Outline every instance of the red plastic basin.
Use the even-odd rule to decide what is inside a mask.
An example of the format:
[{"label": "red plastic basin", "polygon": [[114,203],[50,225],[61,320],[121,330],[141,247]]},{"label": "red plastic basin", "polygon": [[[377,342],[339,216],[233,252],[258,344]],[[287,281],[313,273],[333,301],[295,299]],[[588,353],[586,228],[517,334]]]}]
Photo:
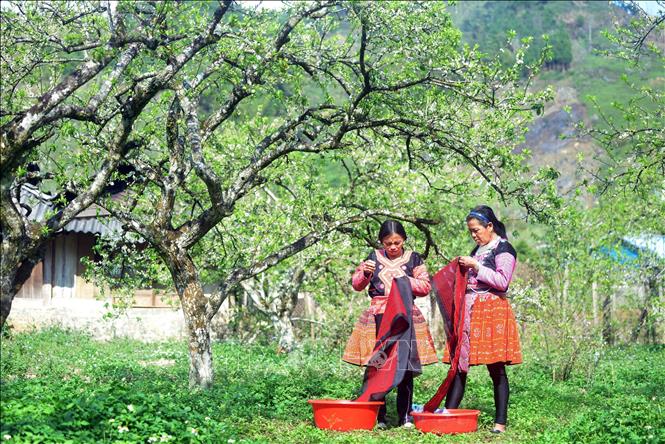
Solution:
[{"label": "red plastic basin", "polygon": [[384,403],[376,401],[359,402],[343,400],[320,399],[322,400],[309,400],[308,403],[312,405],[315,425],[321,429],[327,429],[339,431],[360,430],[372,430],[375,425],[379,408]]},{"label": "red plastic basin", "polygon": [[477,431],[478,425],[478,417],[480,414],[480,410],[454,409],[450,409],[445,413],[411,412],[416,427],[419,431],[440,434],[445,434],[464,433]]}]

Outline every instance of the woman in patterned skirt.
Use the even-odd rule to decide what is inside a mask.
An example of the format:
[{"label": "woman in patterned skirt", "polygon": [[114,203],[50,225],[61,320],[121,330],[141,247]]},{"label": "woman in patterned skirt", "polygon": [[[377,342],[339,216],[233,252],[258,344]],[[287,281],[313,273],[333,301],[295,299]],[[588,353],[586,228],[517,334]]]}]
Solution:
[{"label": "woman in patterned skirt", "polygon": [[[514,315],[506,296],[515,266],[517,253],[508,241],[504,224],[499,221],[489,206],[478,206],[471,210],[466,219],[467,226],[471,236],[477,245],[469,256],[460,257],[459,261],[461,265],[468,268],[467,279],[467,289],[465,297],[466,320],[461,337],[462,345],[459,361],[459,371],[456,375],[446,397],[445,408],[457,408],[462,400],[469,366],[485,364],[487,367],[494,386],[495,414],[495,425],[492,433],[501,433],[505,431],[509,393],[509,387],[505,366],[522,363],[519,335]],[[447,352],[444,361],[449,362]]]},{"label": "woman in patterned skirt", "polygon": [[[401,223],[393,220],[387,220],[381,226],[378,238],[384,248],[371,252],[366,259],[357,267],[352,279],[353,288],[359,292],[369,286],[368,294],[372,298],[370,307],[363,312],[354,329],[348,342],[342,359],[352,364],[365,366],[372,355],[379,326],[381,322],[394,277],[408,276],[411,283],[412,292],[415,297],[428,295],[431,288],[428,272],[422,259],[416,252],[404,250],[404,242],[408,238]],[[421,366],[437,362],[436,351],[425,318],[414,303],[412,314],[418,354]],[[397,387],[397,409],[399,425],[409,427],[413,426],[408,420],[408,415],[411,408],[413,389],[413,374],[408,370],[403,380]],[[380,409],[377,421],[379,427],[383,428],[386,424],[386,409],[385,404]]]}]

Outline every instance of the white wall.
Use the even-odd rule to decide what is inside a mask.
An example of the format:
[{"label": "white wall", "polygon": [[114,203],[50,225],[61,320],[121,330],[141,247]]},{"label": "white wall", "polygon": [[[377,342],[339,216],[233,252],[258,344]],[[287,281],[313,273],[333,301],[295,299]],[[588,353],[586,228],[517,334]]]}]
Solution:
[{"label": "white wall", "polygon": [[59,326],[87,332],[97,339],[106,340],[118,337],[126,337],[147,342],[186,337],[186,330],[182,311],[169,308],[132,308],[114,319],[105,319],[104,315],[109,311],[104,307],[105,301],[78,298],[53,300],[47,305],[40,299],[33,299],[15,298],[12,304],[12,309],[7,321],[15,331],[21,331],[52,326]]}]

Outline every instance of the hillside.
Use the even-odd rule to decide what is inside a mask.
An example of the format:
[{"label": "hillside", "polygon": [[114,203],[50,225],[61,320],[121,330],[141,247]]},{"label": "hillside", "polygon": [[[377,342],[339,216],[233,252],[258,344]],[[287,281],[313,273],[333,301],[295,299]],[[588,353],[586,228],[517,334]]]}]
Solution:
[{"label": "hillside", "polygon": [[489,1],[485,2],[460,2],[450,8],[454,22],[462,31],[466,42],[477,44],[484,53],[494,54],[505,44],[507,31],[515,30],[517,39],[533,35],[534,41],[527,57],[535,57],[544,44],[541,34],[549,34],[554,56],[541,74],[535,87],[552,86],[556,92],[556,99],[546,107],[544,115],[533,124],[526,138],[525,145],[533,151],[533,166],[551,165],[561,171],[560,187],[564,192],[570,189],[580,177],[577,158],[581,154],[589,163],[600,152],[591,140],[568,137],[575,134],[574,124],[582,119],[586,124],[603,125],[602,119],[593,102],[595,98],[602,111],[618,119],[623,118],[611,105],[612,101],[625,102],[635,93],[622,78],[623,74],[638,86],[665,82],[665,67],[647,64],[645,70],[637,71],[627,66],[625,62],[602,55],[597,52],[610,47],[604,31],[611,28],[614,20],[625,21],[631,17],[624,8],[603,2],[561,1],[538,1],[530,2],[508,1]]}]

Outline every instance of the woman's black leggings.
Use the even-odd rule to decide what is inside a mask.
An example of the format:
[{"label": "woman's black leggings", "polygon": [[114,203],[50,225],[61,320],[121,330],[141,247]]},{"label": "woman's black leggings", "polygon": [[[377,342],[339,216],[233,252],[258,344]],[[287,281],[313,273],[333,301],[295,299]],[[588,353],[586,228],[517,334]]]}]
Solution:
[{"label": "woman's black leggings", "polygon": [[[509,396],[509,385],[504,363],[494,363],[487,365],[488,370],[494,386],[495,416],[495,423],[505,425],[507,421],[507,412]],[[446,398],[445,407],[453,409],[459,406],[463,397],[466,383],[467,374],[458,372],[455,377],[449,390]]]},{"label": "woman's black leggings", "polygon": [[[398,385],[396,403],[398,419],[400,425],[405,422],[411,409],[413,397],[413,371],[407,370],[402,381]],[[380,407],[378,415],[378,422],[386,422],[386,410],[385,397],[384,400],[384,404]],[[377,336],[379,327],[383,315],[375,315],[376,329]]]}]

